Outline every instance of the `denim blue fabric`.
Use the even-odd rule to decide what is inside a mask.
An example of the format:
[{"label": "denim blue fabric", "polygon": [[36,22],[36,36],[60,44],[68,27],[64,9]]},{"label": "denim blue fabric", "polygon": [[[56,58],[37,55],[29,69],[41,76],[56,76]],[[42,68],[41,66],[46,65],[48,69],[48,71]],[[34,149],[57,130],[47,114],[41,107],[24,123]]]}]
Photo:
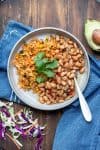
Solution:
[{"label": "denim blue fabric", "polygon": [[90,57],[91,68],[90,77],[87,87],[85,90],[84,94],[88,102],[88,103],[93,115],[93,119],[92,122],[88,123],[85,121],[82,115],[78,101],[74,102],[73,104],[68,107],[64,109],[64,112],[58,124],[58,126],[56,130],[53,146],[53,150],[100,150],[100,60],[95,59],[97,58]]},{"label": "denim blue fabric", "polygon": [[[55,135],[53,146],[52,150],[100,150],[100,61],[90,56],[91,70],[90,74],[90,78],[86,89],[85,90],[84,94],[87,100],[93,114],[93,119],[91,123],[87,123],[84,119],[81,112],[78,100],[76,101],[68,107],[64,109],[64,112],[58,125]],[[4,98],[8,100],[10,99],[11,94],[12,90],[9,84],[7,76],[7,61],[11,50],[14,45],[23,35],[32,30],[33,29],[15,21],[10,21],[7,26],[5,31],[1,39],[0,40],[0,98]],[[15,102],[19,102],[17,98]]]}]

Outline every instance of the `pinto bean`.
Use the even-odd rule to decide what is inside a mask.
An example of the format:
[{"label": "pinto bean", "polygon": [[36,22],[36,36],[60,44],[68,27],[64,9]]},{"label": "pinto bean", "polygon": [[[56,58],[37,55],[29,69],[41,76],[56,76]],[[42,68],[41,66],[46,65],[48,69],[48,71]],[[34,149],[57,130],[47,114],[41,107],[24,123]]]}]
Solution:
[{"label": "pinto bean", "polygon": [[46,88],[51,89],[51,84],[48,82],[46,82]]},{"label": "pinto bean", "polygon": [[62,99],[59,100],[60,104],[61,103],[65,101]]},{"label": "pinto bean", "polygon": [[58,72],[61,72],[62,68],[60,65],[58,68]]},{"label": "pinto bean", "polygon": [[56,78],[58,84],[62,83],[61,82],[61,79],[58,75]]},{"label": "pinto bean", "polygon": [[69,79],[70,79],[74,78],[75,74],[73,73],[71,73],[69,77]]},{"label": "pinto bean", "polygon": [[81,74],[85,71],[85,67],[82,67],[79,71]]},{"label": "pinto bean", "polygon": [[66,82],[62,80],[61,83],[61,84],[65,86],[66,84]]},{"label": "pinto bean", "polygon": [[43,105],[44,101],[44,100],[42,96],[40,96],[39,100]]},{"label": "pinto bean", "polygon": [[54,88],[56,87],[56,83],[51,82],[51,87]]},{"label": "pinto bean", "polygon": [[79,62],[77,62],[74,64],[78,67],[81,67],[83,65]]},{"label": "pinto bean", "polygon": [[73,66],[73,60],[71,58],[69,61],[69,65],[70,67]]},{"label": "pinto bean", "polygon": [[63,60],[61,59],[60,58],[59,63],[62,67],[63,65]]},{"label": "pinto bean", "polygon": [[66,75],[68,73],[66,72],[62,72],[61,75],[62,77]]},{"label": "pinto bean", "polygon": [[67,81],[69,86],[73,85],[72,84],[72,81],[70,80]]},{"label": "pinto bean", "polygon": [[66,81],[67,81],[67,76],[63,76],[63,80]]}]

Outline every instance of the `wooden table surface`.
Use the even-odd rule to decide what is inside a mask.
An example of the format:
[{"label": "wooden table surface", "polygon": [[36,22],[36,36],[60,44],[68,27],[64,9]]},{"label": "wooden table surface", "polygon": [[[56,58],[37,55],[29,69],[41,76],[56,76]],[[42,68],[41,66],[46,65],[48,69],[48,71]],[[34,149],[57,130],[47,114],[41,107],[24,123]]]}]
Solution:
[{"label": "wooden table surface", "polygon": [[[8,21],[12,19],[15,20],[19,21],[27,25],[31,25],[34,28],[49,26],[58,27],[66,30],[72,33],[79,38],[82,43],[83,43],[87,50],[89,52],[96,56],[100,55],[96,53],[93,53],[89,47],[88,46],[84,38],[84,23],[87,18],[95,19],[99,19],[100,21],[100,11],[99,13],[100,7],[100,3],[98,3],[94,0],[6,0],[6,1],[0,4],[0,35],[2,35],[6,25]],[[62,111],[62,110],[50,112],[41,111],[33,109],[31,110],[34,112],[34,116],[38,117],[41,124],[43,124],[47,123],[47,129],[46,129],[48,133],[44,136],[44,140],[42,148],[44,150],[52,150],[52,148],[53,140],[57,124],[60,118]],[[6,150],[8,150],[17,149],[15,145],[7,138],[6,141],[0,141],[0,146],[1,146]],[[22,149],[25,150],[33,150],[34,146],[34,141],[27,140],[21,140],[23,144],[24,145]],[[15,104],[14,105],[16,111],[23,107],[19,105]],[[49,118],[47,120],[47,122],[45,118]]]}]

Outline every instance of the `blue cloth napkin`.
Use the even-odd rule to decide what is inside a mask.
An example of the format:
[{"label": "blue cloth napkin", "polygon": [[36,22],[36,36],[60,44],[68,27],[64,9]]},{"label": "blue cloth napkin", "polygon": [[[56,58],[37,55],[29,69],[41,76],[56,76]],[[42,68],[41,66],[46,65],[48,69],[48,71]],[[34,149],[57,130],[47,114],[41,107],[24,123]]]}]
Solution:
[{"label": "blue cloth napkin", "polygon": [[[87,100],[93,114],[93,119],[91,123],[88,123],[84,121],[82,114],[80,109],[78,100],[76,101],[68,107],[64,109],[64,112],[58,125],[55,136],[52,150],[100,150],[100,61],[90,56],[91,68],[90,77],[88,85],[86,89],[85,90],[84,94]],[[24,25],[20,23],[14,21],[10,21],[7,26],[5,31],[0,41],[0,98],[4,98],[8,100],[13,100],[11,101],[19,102],[18,98],[14,99],[15,98],[10,96],[14,96],[16,95],[12,95],[12,90],[10,87],[7,76],[7,61],[11,50],[14,45],[23,35],[32,30],[32,28]]]}]

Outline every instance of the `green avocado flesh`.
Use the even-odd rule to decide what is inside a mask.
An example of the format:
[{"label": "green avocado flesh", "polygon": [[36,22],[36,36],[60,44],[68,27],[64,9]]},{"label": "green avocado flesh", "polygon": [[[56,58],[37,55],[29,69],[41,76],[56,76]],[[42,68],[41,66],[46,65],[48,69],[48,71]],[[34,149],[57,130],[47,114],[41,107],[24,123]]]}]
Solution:
[{"label": "green avocado flesh", "polygon": [[85,24],[85,37],[89,45],[93,50],[98,51],[100,52],[100,45],[98,45],[93,42],[92,35],[94,30],[99,29],[100,29],[100,21],[94,20],[87,20]]}]

